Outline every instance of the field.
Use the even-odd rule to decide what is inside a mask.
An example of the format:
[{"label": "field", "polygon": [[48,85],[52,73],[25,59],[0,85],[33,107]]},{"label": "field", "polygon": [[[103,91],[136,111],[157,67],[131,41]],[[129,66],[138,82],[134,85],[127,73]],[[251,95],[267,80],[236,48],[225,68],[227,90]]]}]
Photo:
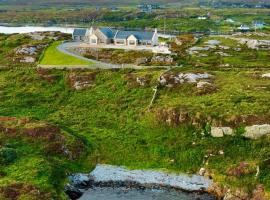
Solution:
[{"label": "field", "polygon": [[[51,197],[58,199],[66,199],[63,188],[69,174],[75,172],[88,172],[98,163],[103,163],[117,165],[123,165],[133,169],[156,169],[190,174],[197,173],[201,167],[205,167],[217,183],[224,186],[228,186],[232,189],[240,188],[249,193],[259,184],[263,184],[267,192],[270,192],[269,147],[270,138],[266,137],[256,140],[250,140],[240,137],[244,126],[255,123],[269,123],[270,114],[269,110],[270,80],[261,78],[262,74],[270,71],[266,68],[243,67],[227,68],[211,67],[211,63],[205,66],[190,66],[195,59],[190,59],[184,67],[171,70],[165,74],[176,75],[180,73],[206,73],[212,75],[210,79],[211,87],[204,90],[197,89],[196,83],[175,84],[169,87],[159,85],[157,97],[149,110],[149,106],[153,93],[152,88],[158,84],[158,77],[165,72],[160,69],[138,70],[50,70],[38,69],[32,65],[13,65],[9,68],[1,69],[0,78],[0,128],[0,199],[14,199],[12,191],[16,188],[16,195],[22,199],[47,199]],[[218,124],[235,127],[237,135],[220,138],[209,137],[209,126]],[[11,41],[0,48],[9,52],[21,45],[25,45],[33,42],[27,37],[14,35],[2,37],[6,41]],[[56,51],[57,42],[47,49],[44,57],[48,60],[57,60],[57,65],[68,59]],[[188,114],[188,119],[181,123],[174,117],[177,112]],[[248,168],[243,172],[232,173],[242,163],[248,163]],[[195,44],[202,45],[210,38],[206,38]],[[259,176],[255,177],[257,167],[261,168]],[[144,81],[144,86],[138,83],[137,78]],[[222,40],[227,45],[231,44],[226,40]],[[20,43],[15,42],[20,38]]]},{"label": "field", "polygon": [[44,54],[41,59],[40,64],[45,65],[88,65],[92,64],[91,62],[79,59],[69,55],[65,54],[61,52],[57,49],[57,46],[61,44],[61,42],[55,42],[47,48]]}]

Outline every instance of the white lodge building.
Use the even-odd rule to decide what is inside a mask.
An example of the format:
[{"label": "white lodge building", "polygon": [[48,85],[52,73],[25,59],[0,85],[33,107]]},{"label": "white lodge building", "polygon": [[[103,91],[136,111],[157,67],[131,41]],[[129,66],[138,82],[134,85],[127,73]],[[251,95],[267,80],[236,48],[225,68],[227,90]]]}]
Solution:
[{"label": "white lodge building", "polygon": [[72,36],[73,40],[76,41],[85,42],[91,45],[107,45],[112,44],[120,46],[138,46],[142,45],[147,46],[157,46],[158,44],[158,34],[156,28],[154,32],[146,31],[126,31],[116,30],[109,28],[105,27],[101,28],[95,28],[91,27],[90,29],[75,29]]}]

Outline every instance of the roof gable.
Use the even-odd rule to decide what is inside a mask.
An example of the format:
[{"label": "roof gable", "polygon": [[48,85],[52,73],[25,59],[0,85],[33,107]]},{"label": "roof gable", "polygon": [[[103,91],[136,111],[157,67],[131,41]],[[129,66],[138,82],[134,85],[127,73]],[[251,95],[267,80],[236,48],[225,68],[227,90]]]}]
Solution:
[{"label": "roof gable", "polygon": [[103,28],[99,28],[99,29],[107,38],[112,39],[114,38],[116,31],[112,29],[104,27]]},{"label": "roof gable", "polygon": [[138,40],[134,35],[130,35],[130,37],[129,35],[127,39],[130,40]]},{"label": "roof gable", "polygon": [[74,28],[73,35],[81,36],[85,36],[86,35],[87,29],[80,28],[76,28],[75,30]]}]

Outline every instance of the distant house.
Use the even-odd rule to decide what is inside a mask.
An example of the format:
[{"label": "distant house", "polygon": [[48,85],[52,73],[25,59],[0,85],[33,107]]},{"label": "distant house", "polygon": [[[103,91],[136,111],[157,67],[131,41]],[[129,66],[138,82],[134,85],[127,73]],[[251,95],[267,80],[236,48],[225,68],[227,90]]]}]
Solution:
[{"label": "distant house", "polygon": [[225,20],[227,23],[235,23],[235,21],[233,19],[229,18]]},{"label": "distant house", "polygon": [[242,26],[238,27],[238,31],[239,30],[243,32],[247,32],[251,30],[249,26],[245,25],[240,25]]},{"label": "distant house", "polygon": [[154,32],[148,31],[127,31],[117,30],[106,27],[97,28],[91,27],[89,30],[75,29],[73,35],[73,40],[76,41],[86,42],[90,44],[91,45],[107,45],[112,44],[122,46],[137,46],[141,45],[152,46],[157,46],[158,44],[158,37],[157,30],[153,31]]},{"label": "distant house", "polygon": [[264,27],[264,22],[260,22],[257,21],[253,22],[253,25],[254,29],[263,29]]},{"label": "distant house", "polygon": [[151,10],[160,9],[161,9],[161,6],[158,4],[140,4],[137,6],[140,11],[143,12],[149,13],[153,11]]},{"label": "distant house", "polygon": [[200,16],[196,19],[202,20],[206,20],[208,18],[205,16]]},{"label": "distant house", "polygon": [[149,32],[143,31],[145,32],[139,31],[117,31],[114,38],[114,44],[117,45],[125,45],[132,46],[143,45],[154,46],[158,45],[158,39],[157,32],[155,29],[155,32]]},{"label": "distant house", "polygon": [[88,30],[83,28],[77,28],[75,29],[74,30],[72,36],[73,41],[86,41],[88,40],[87,36]]}]

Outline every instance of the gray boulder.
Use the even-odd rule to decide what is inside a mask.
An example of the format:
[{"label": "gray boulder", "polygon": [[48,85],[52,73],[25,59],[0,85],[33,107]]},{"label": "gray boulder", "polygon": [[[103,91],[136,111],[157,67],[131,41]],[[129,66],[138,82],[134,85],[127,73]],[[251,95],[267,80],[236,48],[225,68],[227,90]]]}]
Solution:
[{"label": "gray boulder", "polygon": [[233,135],[233,129],[229,127],[211,127],[211,136],[214,137],[222,137],[226,135]]},{"label": "gray boulder", "polygon": [[245,129],[244,137],[252,139],[257,139],[265,135],[266,135],[270,134],[270,126],[269,124],[265,124],[263,125],[259,125],[247,126]]}]

